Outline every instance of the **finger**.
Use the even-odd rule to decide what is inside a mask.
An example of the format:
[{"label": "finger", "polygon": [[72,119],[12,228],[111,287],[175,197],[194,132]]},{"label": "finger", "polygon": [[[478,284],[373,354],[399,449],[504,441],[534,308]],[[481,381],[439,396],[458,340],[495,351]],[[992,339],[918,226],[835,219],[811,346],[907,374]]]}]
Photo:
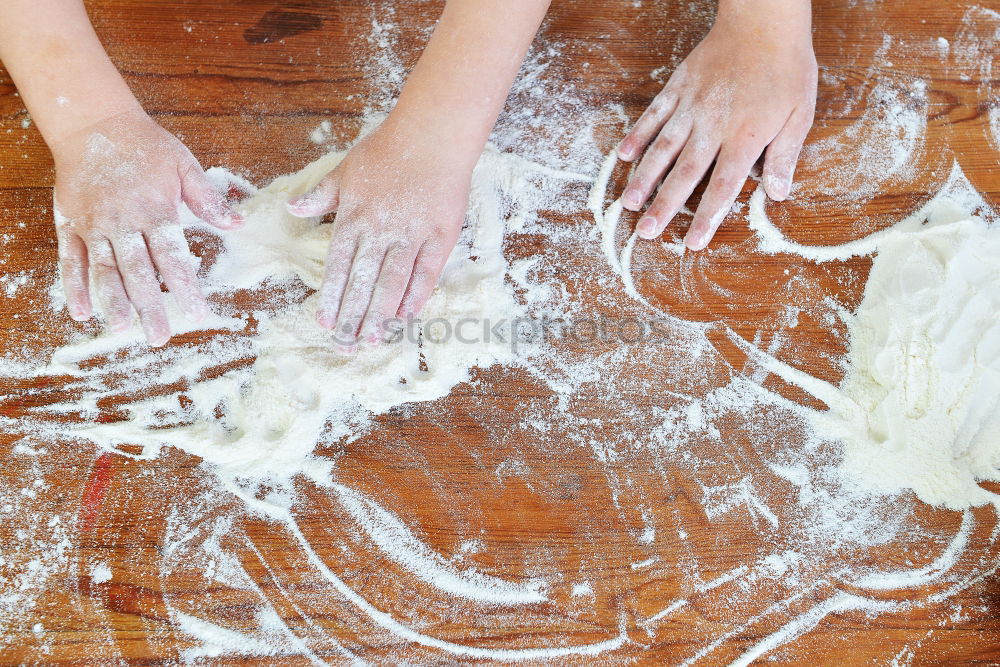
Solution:
[{"label": "finger", "polygon": [[58,245],[58,255],[62,282],[67,302],[67,307],[71,318],[77,321],[86,321],[92,316],[92,304],[89,291],[89,265],[86,244],[78,235],[70,232],[57,233]]},{"label": "finger", "polygon": [[676,117],[664,126],[641,161],[626,187],[622,197],[623,206],[628,210],[637,211],[643,206],[674,162],[689,139],[691,127],[687,122]]},{"label": "finger", "polygon": [[388,321],[395,317],[414,269],[415,261],[419,246],[415,244],[403,244],[390,248],[385,257],[367,313],[361,327],[363,337],[371,344],[385,339],[388,332],[386,328]]},{"label": "finger", "polygon": [[310,217],[321,216],[336,211],[339,205],[340,175],[339,169],[330,172],[315,188],[305,194],[288,201],[286,205],[289,212],[298,217]]},{"label": "finger", "polygon": [[333,235],[327,255],[324,278],[319,291],[317,317],[319,324],[325,328],[332,329],[336,324],[343,296],[347,286],[354,258],[357,252],[358,244],[357,240],[353,235],[341,230],[335,226]]},{"label": "finger", "polygon": [[708,186],[700,202],[694,218],[685,238],[686,246],[693,250],[700,250],[706,247],[723,221],[730,211],[761,151],[743,147],[732,149],[723,148],[720,152]]},{"label": "finger", "polygon": [[156,276],[145,239],[140,233],[131,233],[112,240],[112,246],[124,287],[129,299],[139,316],[141,325],[149,343],[154,346],[161,346],[170,339],[170,329],[163,300],[163,294]]},{"label": "finger", "polygon": [[805,109],[794,111],[778,134],[766,149],[763,172],[763,183],[765,191],[772,200],[779,201],[785,200],[790,192],[797,162],[804,143],[813,123],[814,113],[813,106]]},{"label": "finger", "polygon": [[397,316],[408,319],[416,317],[423,309],[430,297],[447,260],[448,253],[442,249],[440,245],[433,241],[427,241],[420,249],[415,260],[412,274],[398,311]]},{"label": "finger", "polygon": [[208,178],[196,160],[192,159],[181,175],[182,197],[184,202],[198,218],[209,224],[221,229],[227,230],[241,227],[244,223],[243,217],[234,211],[225,198]]},{"label": "finger", "polygon": [[660,189],[654,201],[639,222],[636,231],[640,237],[650,239],[658,237],[688,199],[711,165],[718,151],[718,144],[700,137],[692,137],[687,143]]},{"label": "finger", "polygon": [[106,238],[96,238],[87,243],[96,295],[110,330],[116,333],[127,331],[132,326],[132,307],[121,278],[111,244]]},{"label": "finger", "polygon": [[386,253],[385,247],[380,245],[372,245],[366,248],[361,248],[355,256],[335,327],[336,334],[342,338],[343,344],[350,346],[356,342],[362,321],[370,305],[375,287]]},{"label": "finger", "polygon": [[663,89],[653,100],[618,147],[618,157],[625,161],[631,161],[635,159],[663,127],[677,107],[679,97],[671,90]]},{"label": "finger", "polygon": [[194,267],[194,261],[180,226],[172,221],[154,227],[144,235],[150,255],[161,278],[186,316],[195,322],[201,322],[209,314],[209,306],[200,289]]}]

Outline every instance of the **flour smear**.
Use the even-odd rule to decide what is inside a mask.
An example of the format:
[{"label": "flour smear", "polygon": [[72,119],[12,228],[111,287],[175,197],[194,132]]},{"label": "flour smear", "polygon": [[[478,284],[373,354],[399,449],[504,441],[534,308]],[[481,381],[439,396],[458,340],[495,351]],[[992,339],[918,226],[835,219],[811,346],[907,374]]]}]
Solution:
[{"label": "flour smear", "polygon": [[[582,99],[563,89],[549,71],[567,58],[556,43],[535,48],[512,94],[524,103],[506,111],[476,169],[465,229],[422,319],[510,322],[519,318],[591,318],[607,309],[619,317],[652,317],[669,335],[650,344],[576,348],[558,341],[518,341],[515,331],[475,345],[435,341],[432,331],[344,358],[313,317],[331,226],[288,215],[284,203],[310,188],[343,158],[347,145],[262,188],[222,168],[208,171],[220,190],[239,190],[246,228],[222,237],[183,210],[183,225],[220,249],[200,272],[215,313],[197,329],[171,304],[174,329],[195,334],[193,343],[149,350],[139,332],[78,334],[46,358],[12,354],[3,361],[3,375],[27,381],[57,378],[74,399],[40,405],[2,425],[23,437],[12,453],[26,472],[0,492],[0,512],[16,527],[0,548],[0,646],[23,625],[47,647],[39,602],[73,566],[72,518],[43,514],[44,471],[57,441],[138,459],[151,474],[170,448],[198,457],[205,483],[199,494],[171,505],[158,553],[161,582],[176,577],[224,591],[247,618],[231,623],[204,600],[162,591],[172,625],[192,642],[178,657],[194,665],[229,656],[302,657],[314,664],[357,661],[352,645],[401,646],[398,658],[495,661],[608,660],[692,629],[691,652],[682,664],[716,664],[729,644],[760,636],[729,663],[750,664],[805,636],[831,614],[883,615],[944,603],[998,570],[996,553],[970,553],[973,536],[987,525],[973,508],[997,501],[980,483],[997,479],[1000,334],[996,261],[1000,240],[995,214],[955,166],[946,184],[927,205],[885,230],[839,246],[808,246],[790,241],[768,218],[762,189],[753,194],[747,214],[756,253],[787,255],[818,264],[871,254],[875,262],[860,308],[849,315],[845,379],[834,387],[779,359],[784,338],[746,340],[718,324],[688,322],[652,305],[633,276],[638,245],[611,190],[617,162],[607,145],[626,128],[622,110]],[[470,460],[487,461],[496,439],[512,451],[489,470],[498,487],[557,502],[582,527],[524,552],[476,525],[481,507],[448,507],[445,532],[457,536],[452,551],[424,532],[415,515],[343,474],[337,457],[316,454],[377,432],[379,415],[415,413],[463,385],[488,398],[504,388],[475,377],[486,368],[538,381],[538,396],[525,396],[511,424],[494,427],[482,417],[487,446],[467,445]],[[805,159],[829,166],[830,181],[819,190],[854,207],[890,182],[911,177],[926,148],[927,85],[910,78],[870,82],[870,110],[835,140],[809,148]],[[370,41],[379,54],[367,68],[377,87],[365,131],[375,126],[403,81],[394,11],[377,8]],[[575,481],[543,468],[545,457],[592,468],[616,513],[611,527],[588,522],[587,508],[573,493]],[[319,548],[299,519],[303,485],[324,493],[343,538]],[[265,521],[295,556],[295,569],[307,586],[270,564],[242,523],[247,517]],[[357,584],[363,556],[379,557],[403,574],[377,573],[412,594],[403,608]],[[736,565],[718,568],[716,535],[704,536],[704,524],[744,529],[753,545]],[[100,555],[82,557],[77,572],[96,586],[112,586],[131,574]],[[579,547],[608,533],[635,558],[609,566]],[[770,374],[798,386],[828,405],[826,411],[807,408],[766,387]],[[955,510],[953,530],[927,529],[917,521],[920,501]],[[710,337],[721,332],[752,361],[746,373],[727,366]],[[534,630],[515,646],[492,643],[499,622],[526,619]],[[869,548],[917,551],[910,566],[872,566]],[[618,585],[653,591],[665,581],[677,581],[677,595],[636,604]],[[458,622],[481,629],[485,641],[461,641],[440,627]],[[683,495],[696,519],[658,510],[669,496]],[[302,143],[328,145],[336,134],[325,120]],[[12,298],[31,280],[28,275],[10,275],[0,286]],[[579,570],[560,570],[566,543],[582,554]],[[600,628],[594,618],[611,605],[618,625]],[[826,306],[789,301],[794,313],[819,314]],[[443,491],[451,485],[426,462],[421,470]],[[128,414],[115,422],[100,419],[109,402]],[[563,632],[568,622],[587,628],[587,640]],[[541,244],[545,251],[514,255],[518,244]],[[890,595],[934,584],[925,597]],[[490,558],[521,573],[507,578],[504,567],[485,571]],[[342,637],[327,630],[334,615],[344,620]],[[968,40],[955,39],[946,53],[961,53]],[[531,434],[523,443],[500,428]],[[596,395],[602,413],[586,412]],[[836,159],[856,149],[859,161]],[[55,289],[52,310],[63,306]]]}]

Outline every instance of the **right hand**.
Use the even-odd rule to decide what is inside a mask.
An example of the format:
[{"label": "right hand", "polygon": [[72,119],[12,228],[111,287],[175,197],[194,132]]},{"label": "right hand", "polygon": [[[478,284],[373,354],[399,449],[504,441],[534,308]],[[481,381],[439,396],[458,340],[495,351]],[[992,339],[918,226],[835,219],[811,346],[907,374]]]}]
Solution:
[{"label": "right hand", "polygon": [[638,212],[650,198],[654,199],[636,226],[639,238],[656,239],[676,216],[707,172],[712,174],[684,241],[690,250],[704,250],[728,214],[758,158],[763,154],[763,187],[769,198],[782,202],[789,194],[798,156],[813,121],[816,100],[817,68],[812,42],[810,5],[799,0],[763,0],[752,3],[735,2],[721,3],[717,20],[705,39],[683,61],[619,147],[620,159],[633,161],[645,151],[621,198],[624,208]]},{"label": "right hand", "polygon": [[375,345],[388,338],[393,320],[415,318],[429,299],[462,228],[469,197],[472,170],[481,151],[460,151],[437,140],[417,125],[391,117],[350,151],[344,160],[310,192],[287,203],[289,211],[296,216],[311,217],[336,212],[324,279],[319,292],[318,323],[335,332],[340,351],[353,354],[360,339]]},{"label": "right hand", "polygon": [[118,333],[130,328],[135,310],[149,344],[156,346],[165,344],[172,335],[160,283],[161,278],[186,316],[200,322],[209,312],[208,304],[198,285],[194,262],[178,220],[178,207],[182,201],[202,220],[222,230],[239,228],[243,222],[207,178],[197,160],[183,144],[140,110],[116,115],[66,137],[51,147],[56,166],[55,203],[59,260],[69,313],[74,320],[87,321],[93,314],[90,286],[91,279],[108,327]]}]

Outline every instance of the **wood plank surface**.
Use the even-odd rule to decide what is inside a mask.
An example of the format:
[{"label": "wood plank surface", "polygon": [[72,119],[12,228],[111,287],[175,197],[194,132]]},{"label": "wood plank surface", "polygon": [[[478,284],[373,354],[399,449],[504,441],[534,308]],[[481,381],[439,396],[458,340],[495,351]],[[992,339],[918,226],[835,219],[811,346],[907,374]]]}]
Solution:
[{"label": "wood plank surface", "polygon": [[[194,456],[170,449],[153,461],[134,461],[74,440],[34,443],[15,427],[37,405],[64,399],[59,383],[2,380],[0,451],[0,613],[0,664],[348,664],[353,657],[378,664],[448,664],[492,661],[423,644],[386,631],[337,590],[303,544],[354,593],[422,634],[459,645],[497,649],[554,648],[625,639],[602,655],[559,657],[558,664],[727,664],[776,631],[856,591],[843,575],[845,564],[918,568],[934,563],[963,520],[962,514],[923,506],[909,498],[887,500],[879,511],[940,539],[893,541],[804,564],[796,577],[774,577],[751,586],[723,577],[802,538],[795,487],[768,471],[769,455],[797,437],[781,428],[781,415],[731,416],[717,435],[685,444],[704,464],[696,471],[636,444],[653,433],[652,416],[676,403],[670,392],[701,394],[753,369],[744,355],[721,335],[715,357],[693,363],[682,341],[631,355],[618,376],[572,398],[571,419],[535,429],[523,419],[552,405],[552,389],[522,368],[481,369],[445,398],[388,412],[365,437],[316,451],[336,462],[337,478],[388,508],[438,554],[463,555],[478,571],[509,581],[551,580],[549,601],[526,608],[489,608],[443,594],[364,540],[328,490],[301,481],[294,512],[301,536],[249,512]],[[204,165],[224,165],[260,184],[297,169],[324,152],[307,137],[324,120],[330,121],[335,144],[356,136],[364,110],[389,104],[396,90],[377,75],[376,22],[394,24],[393,57],[412,65],[442,4],[436,1],[93,0],[87,3],[99,34],[149,113],[188,144]],[[790,238],[809,244],[840,242],[889,225],[917,209],[944,184],[956,162],[987,201],[1000,206],[1000,138],[991,133],[990,114],[1000,107],[1000,74],[992,67],[1000,49],[1000,3],[986,0],[976,5],[935,0],[815,0],[815,43],[821,70],[817,122],[808,144],[838,147],[804,158],[795,197],[767,212]],[[652,243],[639,246],[634,258],[637,289],[654,305],[687,320],[722,323],[765,348],[780,337],[775,356],[832,383],[842,378],[846,329],[807,311],[793,328],[781,318],[790,299],[853,309],[861,300],[870,257],[819,265],[794,256],[757,254],[744,216],[731,215],[709,254],[679,257]],[[970,580],[955,593],[939,583],[882,593],[899,608],[885,615],[838,607],[762,658],[775,664],[1000,665],[1000,580],[984,573],[998,559],[993,508],[974,509],[975,528],[954,576]],[[555,0],[536,49],[553,48],[544,79],[609,112],[596,140],[607,151],[621,137],[615,104],[634,120],[712,23],[711,0]],[[0,344],[6,352],[50,349],[81,328],[47,305],[56,261],[51,215],[52,161],[6,73],[0,71],[0,272],[30,272],[31,281],[0,302]],[[860,191],[850,174],[864,142],[848,130],[880,110],[876,89],[903,101],[925,124],[912,168]],[[599,254],[552,247],[548,239],[518,236],[505,249],[510,258],[560,255],[568,292],[610,314],[632,312],[588,277],[608,274]],[[301,648],[284,656],[212,655],[203,642],[178,626],[179,614],[250,635],[273,616]],[[749,507],[707,516],[705,482],[754,485],[776,517],[775,529]],[[206,553],[228,558],[251,582],[220,583],[205,574],[218,566]],[[588,243],[590,213],[550,215]],[[821,405],[772,377],[760,381],[794,401]],[[667,367],[692,369],[684,387],[662,386]],[[765,452],[747,432],[751,427],[773,430],[773,447]],[[616,411],[608,393],[629,391],[634,411]],[[614,350],[608,342],[578,349],[584,357]],[[655,542],[637,539],[649,525],[657,526]],[[593,442],[604,443],[614,455],[602,460]],[[585,581],[593,592],[576,595],[571,584]],[[93,576],[105,564],[112,579]],[[674,600],[685,605],[661,616]]]}]

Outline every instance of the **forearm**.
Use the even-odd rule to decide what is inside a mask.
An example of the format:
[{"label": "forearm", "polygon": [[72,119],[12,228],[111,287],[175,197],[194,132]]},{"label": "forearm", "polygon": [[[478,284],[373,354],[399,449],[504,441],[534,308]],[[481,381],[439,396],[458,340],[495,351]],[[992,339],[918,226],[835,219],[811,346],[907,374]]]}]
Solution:
[{"label": "forearm", "polygon": [[510,88],[531,43],[547,11],[549,0],[449,0],[429,43],[410,75],[391,118],[403,118],[406,123],[416,124],[440,136],[432,137],[442,145],[454,148],[457,155],[465,155],[474,161],[481,152],[504,104]]},{"label": "forearm", "polygon": [[69,135],[113,115],[140,108],[138,103],[119,73],[108,57],[91,25],[81,0],[1,0],[0,5],[0,59],[7,68],[36,124],[50,147]]}]

